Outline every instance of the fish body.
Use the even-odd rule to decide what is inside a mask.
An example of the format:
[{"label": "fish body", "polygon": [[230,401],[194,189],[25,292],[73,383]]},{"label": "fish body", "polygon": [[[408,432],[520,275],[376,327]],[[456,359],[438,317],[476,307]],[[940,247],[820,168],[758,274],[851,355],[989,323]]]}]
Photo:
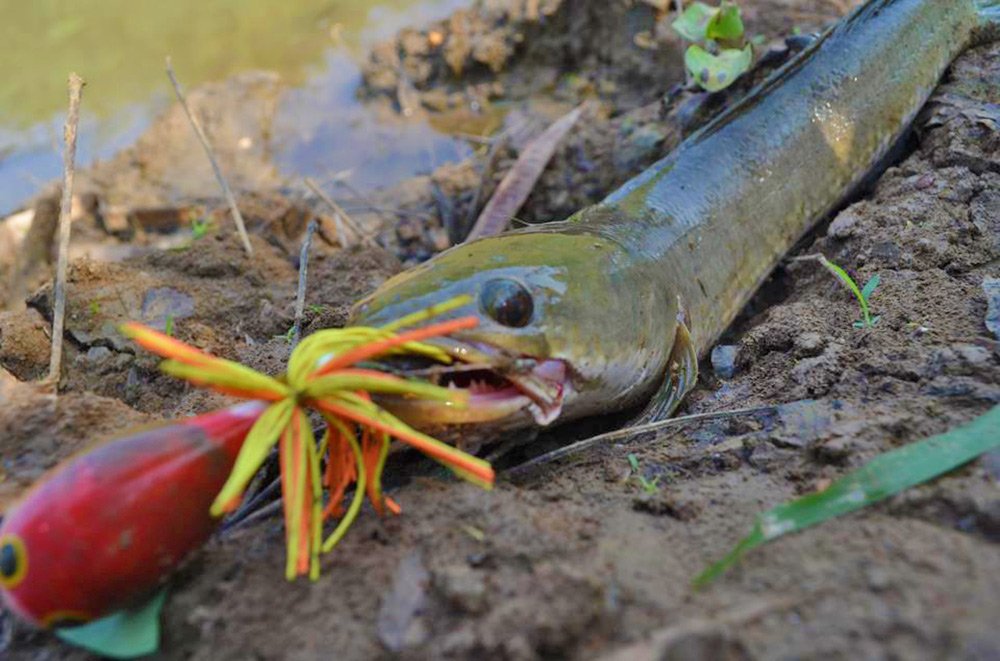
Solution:
[{"label": "fish body", "polygon": [[50,471],[5,516],[0,527],[0,594],[9,609],[37,626],[52,627],[83,623],[133,605],[149,595],[190,553],[204,544],[219,522],[208,510],[225,482],[250,427],[264,410],[264,404],[251,402],[170,424],[146,429],[107,442],[67,460]]},{"label": "fish body", "polygon": [[459,428],[457,439],[487,427],[486,434],[635,407],[648,402],[656,418],[670,413],[691,386],[698,355],[704,355],[781,258],[815,223],[836,208],[876,167],[911,124],[951,61],[969,44],[979,26],[996,23],[996,3],[967,0],[871,0],[851,13],[737,104],[690,137],[671,153],[600,202],[566,219],[460,245],[387,282],[356,308],[352,321],[374,326],[463,293],[474,301],[453,315],[478,314],[481,324],[449,341],[451,354],[465,364],[461,368],[425,368],[414,371],[471,391],[470,408],[455,411],[438,404],[401,400],[383,402],[404,419],[427,428]]}]

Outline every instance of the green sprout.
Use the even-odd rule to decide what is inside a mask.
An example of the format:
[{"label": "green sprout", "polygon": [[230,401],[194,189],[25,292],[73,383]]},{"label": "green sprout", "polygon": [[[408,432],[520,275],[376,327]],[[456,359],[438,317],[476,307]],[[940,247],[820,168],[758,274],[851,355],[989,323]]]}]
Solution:
[{"label": "green sprout", "polygon": [[191,226],[192,236],[195,240],[203,238],[213,228],[213,223],[211,219],[206,217],[201,217],[199,218],[195,218],[191,220]]},{"label": "green sprout", "polygon": [[172,337],[174,333],[174,316],[171,314],[167,314],[165,321],[165,325],[164,332],[166,336]]},{"label": "green sprout", "polygon": [[658,483],[660,478],[658,475],[649,481],[642,473],[639,464],[639,460],[635,454],[629,453],[627,457],[629,464],[636,479],[645,493],[651,495],[656,494],[659,489]]},{"label": "green sprout", "polygon": [[326,310],[326,306],[319,304],[311,304],[306,307],[314,314],[320,314]]},{"label": "green sprout", "polygon": [[862,288],[855,281],[843,268],[832,262],[820,253],[796,258],[797,261],[817,261],[840,280],[852,293],[858,302],[861,313],[861,319],[854,322],[854,327],[859,329],[874,327],[880,319],[880,315],[871,316],[869,302],[871,296],[880,283],[880,277],[877,273],[869,279]]},{"label": "green sprout", "polygon": [[693,80],[706,91],[713,92],[726,88],[751,67],[753,46],[745,40],[745,32],[739,7],[731,2],[724,1],[717,8],[695,1],[685,9],[672,24],[673,29],[685,39],[694,42],[687,49],[684,56],[685,66]]},{"label": "green sprout", "polygon": [[88,308],[91,316],[95,316],[99,315],[101,311],[101,307],[100,302],[96,300],[92,300],[89,304]]}]

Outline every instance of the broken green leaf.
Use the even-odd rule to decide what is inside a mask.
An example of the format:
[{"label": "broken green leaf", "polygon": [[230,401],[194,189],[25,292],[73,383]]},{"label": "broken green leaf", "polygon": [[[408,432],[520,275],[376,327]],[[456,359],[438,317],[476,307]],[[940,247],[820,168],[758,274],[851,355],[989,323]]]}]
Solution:
[{"label": "broken green leaf", "polygon": [[673,29],[685,39],[698,42],[703,41],[706,37],[709,22],[719,13],[719,9],[712,7],[700,2],[694,2],[686,8],[672,24]]},{"label": "broken green leaf", "polygon": [[744,28],[739,7],[735,4],[723,2],[714,16],[708,23],[706,27],[706,39],[733,41],[740,40],[744,33]]},{"label": "broken green leaf", "polygon": [[863,287],[861,291],[862,296],[866,302],[869,300],[871,295],[880,283],[880,278],[879,274],[874,274]]},{"label": "broken green leaf", "polygon": [[739,7],[732,3],[724,2],[718,7],[712,7],[700,2],[694,2],[686,8],[672,24],[673,29],[688,41],[701,42],[711,39],[718,40],[740,40],[744,33],[744,28]]},{"label": "broken green leaf", "polygon": [[155,653],[159,649],[160,639],[160,616],[167,591],[163,589],[145,604],[137,609],[122,611],[84,625],[56,630],[55,634],[63,641],[102,656],[117,659],[130,659]]},{"label": "broken green leaf", "polygon": [[857,470],[839,479],[826,489],[779,505],[759,515],[752,530],[731,552],[693,579],[695,586],[704,586],[718,577],[737,563],[746,552],[782,535],[799,531],[827,520],[878,502],[903,490],[930,480],[950,471],[984,453],[1000,446],[1000,406],[996,406],[988,412],[963,426],[880,455]]},{"label": "broken green leaf", "polygon": [[750,67],[752,59],[752,47],[748,45],[742,49],[724,49],[717,55],[713,55],[698,45],[691,45],[685,53],[685,66],[697,84],[707,91],[714,92],[723,89],[731,84]]}]

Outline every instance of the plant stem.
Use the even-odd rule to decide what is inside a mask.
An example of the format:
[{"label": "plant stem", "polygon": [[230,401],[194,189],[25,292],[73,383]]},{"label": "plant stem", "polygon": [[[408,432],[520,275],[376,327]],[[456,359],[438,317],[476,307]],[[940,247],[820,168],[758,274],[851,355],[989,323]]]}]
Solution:
[{"label": "plant stem", "polygon": [[175,94],[208,158],[230,209],[246,254],[252,257],[253,251],[245,227],[244,221],[238,207],[234,196],[219,166],[213,150],[203,129],[191,110],[174,72],[171,59],[168,55],[166,59],[166,72],[174,88]]}]

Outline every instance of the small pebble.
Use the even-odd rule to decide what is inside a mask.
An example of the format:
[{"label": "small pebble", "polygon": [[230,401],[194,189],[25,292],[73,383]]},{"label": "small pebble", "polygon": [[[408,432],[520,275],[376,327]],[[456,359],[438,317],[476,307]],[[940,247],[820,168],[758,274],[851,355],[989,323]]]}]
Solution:
[{"label": "small pebble", "polygon": [[985,324],[988,330],[993,333],[996,338],[1000,341],[1000,278],[995,278],[985,277],[982,282],[982,287],[987,299],[987,310],[985,318]]},{"label": "small pebble", "polygon": [[738,345],[717,345],[712,349],[711,356],[711,362],[714,372],[719,379],[731,379],[734,375],[736,371],[736,367],[735,363],[738,349]]},{"label": "small pebble", "polygon": [[112,352],[109,348],[102,346],[94,346],[89,349],[86,354],[86,359],[91,362],[97,363],[101,362],[110,357]]},{"label": "small pebble", "polygon": [[856,225],[861,218],[853,208],[848,208],[839,214],[830,224],[827,232],[828,236],[839,239],[847,238],[855,234],[856,229]]},{"label": "small pebble", "polygon": [[891,583],[891,579],[889,575],[884,569],[876,568],[870,568],[867,572],[867,577],[868,587],[875,592],[880,592],[889,587]]}]

